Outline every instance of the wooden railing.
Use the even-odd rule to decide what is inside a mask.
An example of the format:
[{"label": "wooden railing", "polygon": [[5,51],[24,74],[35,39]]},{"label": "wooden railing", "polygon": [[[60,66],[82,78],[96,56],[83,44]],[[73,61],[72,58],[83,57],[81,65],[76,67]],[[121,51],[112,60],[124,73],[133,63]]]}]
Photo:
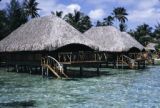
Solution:
[{"label": "wooden railing", "polygon": [[107,61],[108,56],[106,52],[68,52],[66,53],[58,53],[58,58],[59,62],[69,62],[84,61]]},{"label": "wooden railing", "polygon": [[56,76],[58,77],[56,78],[61,78],[62,74],[64,77],[68,77],[64,72],[63,67],[56,59],[50,56],[45,56],[47,57],[42,57],[41,60],[41,64],[43,68],[47,68],[48,71],[48,69]]},{"label": "wooden railing", "polygon": [[128,56],[129,57],[132,59],[136,59],[134,60],[138,59],[142,59],[143,58],[143,54],[141,53],[129,53]]}]

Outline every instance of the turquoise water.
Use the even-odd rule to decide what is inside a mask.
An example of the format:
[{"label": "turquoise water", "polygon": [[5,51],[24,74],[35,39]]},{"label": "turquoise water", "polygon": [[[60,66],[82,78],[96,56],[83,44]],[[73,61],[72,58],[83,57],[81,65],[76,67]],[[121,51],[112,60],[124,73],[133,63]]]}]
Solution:
[{"label": "turquoise water", "polygon": [[79,78],[68,80],[59,80],[43,78],[39,75],[30,75],[26,73],[18,73],[6,72],[1,68],[0,75],[0,108],[160,108],[160,66],[154,66],[148,68],[144,70],[121,70],[107,69],[108,75],[102,75],[99,77],[83,78]]}]

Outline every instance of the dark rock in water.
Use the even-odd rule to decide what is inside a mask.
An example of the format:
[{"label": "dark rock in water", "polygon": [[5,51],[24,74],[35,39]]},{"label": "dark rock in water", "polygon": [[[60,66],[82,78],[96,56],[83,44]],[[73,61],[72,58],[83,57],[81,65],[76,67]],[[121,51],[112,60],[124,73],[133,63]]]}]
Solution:
[{"label": "dark rock in water", "polygon": [[0,103],[0,108],[23,108],[30,107],[34,107],[36,102],[33,100],[29,100],[31,101],[16,101],[8,103]]}]

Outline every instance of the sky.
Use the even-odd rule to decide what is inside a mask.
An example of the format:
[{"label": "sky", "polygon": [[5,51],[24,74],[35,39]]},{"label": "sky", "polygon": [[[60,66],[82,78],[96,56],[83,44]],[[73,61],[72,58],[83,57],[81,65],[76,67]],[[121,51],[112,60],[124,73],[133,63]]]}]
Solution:
[{"label": "sky", "polygon": [[[130,29],[134,29],[139,25],[146,23],[153,27],[159,22],[160,24],[160,0],[37,0],[38,4],[39,3],[38,7],[42,10],[38,11],[41,16],[51,15],[51,11],[63,11],[65,15],[66,14],[70,12],[71,13],[75,10],[81,11],[90,17],[94,25],[96,24],[97,20],[101,20],[111,14],[114,8],[119,7],[125,7],[129,15],[127,16],[128,20],[127,25],[129,30]],[[0,9],[4,9],[6,7],[6,3],[8,3],[11,1],[9,0],[2,0],[0,3]],[[21,1],[23,0],[18,0]]]}]

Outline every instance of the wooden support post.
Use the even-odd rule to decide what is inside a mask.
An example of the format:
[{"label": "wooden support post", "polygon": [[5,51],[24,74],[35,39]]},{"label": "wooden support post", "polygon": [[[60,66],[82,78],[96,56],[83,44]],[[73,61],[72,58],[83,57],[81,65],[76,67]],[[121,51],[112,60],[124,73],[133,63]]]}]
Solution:
[{"label": "wooden support post", "polygon": [[138,69],[140,69],[140,62],[138,60]]},{"label": "wooden support post", "polygon": [[146,66],[145,59],[143,62],[143,68],[147,67]]},{"label": "wooden support post", "polygon": [[47,74],[46,72],[47,78],[49,74],[48,71],[49,71],[47,67]]},{"label": "wooden support post", "polygon": [[32,73],[32,68],[30,67],[28,67],[30,74]]},{"label": "wooden support post", "polygon": [[118,56],[117,54],[117,57],[116,66],[118,70],[118,64],[119,66],[118,60],[119,62],[118,57]]},{"label": "wooden support post", "polygon": [[65,66],[63,67],[64,73],[67,73],[67,66]]},{"label": "wooden support post", "polygon": [[80,77],[84,76],[83,75],[83,68],[84,67],[80,66]]},{"label": "wooden support post", "polygon": [[44,74],[44,70],[43,66],[41,66],[42,76],[43,78]]},{"label": "wooden support post", "polygon": [[96,54],[95,52],[94,57],[95,61],[97,61],[96,57],[97,59]]},{"label": "wooden support post", "polygon": [[99,77],[100,73],[99,70],[100,64],[98,64],[97,69],[97,74]]},{"label": "wooden support post", "polygon": [[106,69],[108,66],[108,60],[106,63]]},{"label": "wooden support post", "polygon": [[9,65],[7,65],[7,72],[9,72]]},{"label": "wooden support post", "polygon": [[72,54],[70,54],[70,64],[72,61]]},{"label": "wooden support post", "polygon": [[122,53],[122,69],[124,69],[124,58]]},{"label": "wooden support post", "polygon": [[18,65],[15,65],[16,69],[16,72],[18,72]]}]

